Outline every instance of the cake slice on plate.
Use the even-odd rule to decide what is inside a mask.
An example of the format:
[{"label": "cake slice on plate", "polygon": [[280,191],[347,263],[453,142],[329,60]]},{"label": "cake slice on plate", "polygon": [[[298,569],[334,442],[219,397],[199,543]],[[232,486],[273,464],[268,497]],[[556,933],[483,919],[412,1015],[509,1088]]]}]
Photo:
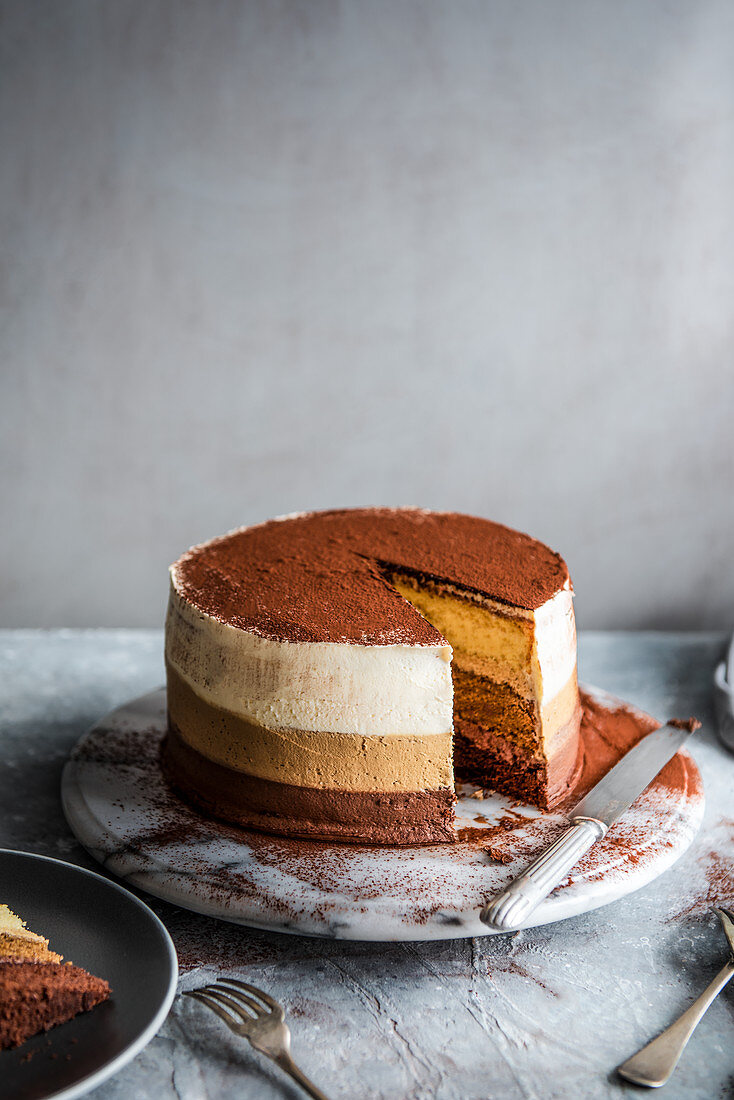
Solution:
[{"label": "cake slice on plate", "polygon": [[61,955],[49,950],[47,939],[29,930],[21,919],[5,905],[0,905],[0,1049],[14,1048],[35,1035],[65,1022],[82,1012],[88,1011],[109,998],[110,988],[107,982],[70,963],[63,963]]}]

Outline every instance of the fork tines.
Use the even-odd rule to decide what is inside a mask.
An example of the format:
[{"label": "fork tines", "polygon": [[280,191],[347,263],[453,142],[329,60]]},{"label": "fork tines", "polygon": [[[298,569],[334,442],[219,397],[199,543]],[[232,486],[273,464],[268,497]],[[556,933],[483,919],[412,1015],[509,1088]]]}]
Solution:
[{"label": "fork tines", "polygon": [[219,1016],[232,1032],[240,1036],[245,1037],[256,1050],[270,1058],[308,1093],[314,1100],[327,1100],[326,1095],[297,1067],[290,1054],[290,1031],[284,1021],[284,1009],[275,999],[260,989],[236,978],[221,978],[216,982],[185,994],[204,1004]]},{"label": "fork tines", "polygon": [[[246,1024],[267,1018],[279,1021],[284,1020],[284,1011],[281,1005],[265,992],[245,982],[231,978],[220,978],[216,984],[210,984],[185,994],[204,1003],[218,1014],[229,1026]],[[231,1012],[236,1013],[236,1020],[232,1018]]]}]

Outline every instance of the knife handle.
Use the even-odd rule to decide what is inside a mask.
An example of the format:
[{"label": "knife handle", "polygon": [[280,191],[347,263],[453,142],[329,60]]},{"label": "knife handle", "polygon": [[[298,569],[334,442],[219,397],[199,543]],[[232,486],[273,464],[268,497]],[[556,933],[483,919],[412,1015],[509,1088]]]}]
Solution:
[{"label": "knife handle", "polygon": [[479,914],[482,922],[500,931],[509,931],[519,928],[541,901],[563,880],[567,873],[595,842],[605,835],[607,828],[602,822],[591,818],[574,818],[571,826],[501,893],[489,902]]}]

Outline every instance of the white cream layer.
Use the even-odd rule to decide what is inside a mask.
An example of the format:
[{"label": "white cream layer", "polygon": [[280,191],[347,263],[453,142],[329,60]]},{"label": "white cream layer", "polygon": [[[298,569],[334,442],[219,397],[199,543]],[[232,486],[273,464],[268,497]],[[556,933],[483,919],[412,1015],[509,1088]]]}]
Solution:
[{"label": "white cream layer", "polygon": [[[450,665],[452,654],[451,646],[370,645],[335,643],[297,643],[272,641],[224,623],[196,609],[178,593],[172,576],[166,631],[166,659],[203,700],[270,729],[291,729],[378,736],[446,733],[453,729],[453,694]],[[550,713],[554,699],[566,688],[576,669],[576,632],[570,588],[565,588],[532,613],[513,609],[512,614],[533,621],[532,683],[534,696],[541,711]],[[498,614],[508,610],[497,605]]]},{"label": "white cream layer", "polygon": [[166,659],[204,701],[271,729],[291,729],[354,734],[359,736],[449,733],[453,725],[453,695],[450,646],[393,645],[373,646],[338,643],[297,643],[273,641],[223,623],[191,606],[176,590],[172,579],[166,627]]},{"label": "white cream layer", "polygon": [[537,698],[540,706],[546,708],[565,687],[576,669],[577,651],[576,633],[571,591],[568,586],[534,611],[534,664],[538,666],[534,678]]},{"label": "white cream layer", "polygon": [[[536,610],[521,609],[464,591],[457,586],[446,583],[425,588],[418,586],[414,595],[404,578],[397,574],[394,579],[400,593],[453,644],[457,666],[509,684],[521,694],[535,701],[541,709],[547,709],[575,676],[577,650],[572,590],[569,583]],[[448,597],[448,607],[441,609],[431,604],[437,595]]]}]

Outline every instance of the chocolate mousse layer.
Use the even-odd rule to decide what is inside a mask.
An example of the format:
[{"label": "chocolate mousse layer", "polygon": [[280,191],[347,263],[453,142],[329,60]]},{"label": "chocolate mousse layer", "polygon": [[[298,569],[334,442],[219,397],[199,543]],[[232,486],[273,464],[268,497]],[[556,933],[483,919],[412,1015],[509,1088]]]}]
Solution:
[{"label": "chocolate mousse layer", "polygon": [[580,765],[578,734],[581,708],[570,721],[558,731],[553,754],[542,758],[509,740],[499,733],[462,718],[456,718],[454,749],[454,765],[457,778],[483,786],[544,809],[553,809],[561,802],[574,781]]},{"label": "chocolate mousse layer", "polygon": [[169,719],[169,731],[162,749],[162,764],[169,781],[189,801],[208,814],[245,827],[294,837],[378,845],[406,845],[455,842],[456,835],[452,825],[455,796],[452,789],[410,791],[361,791],[303,787],[250,776],[213,762],[189,746]]},{"label": "chocolate mousse layer", "polygon": [[[579,737],[581,710],[575,676],[568,692],[567,720],[554,728],[552,751],[542,750],[533,706],[507,685],[492,684],[491,688],[480,678],[454,669],[455,703],[454,769],[457,777],[524,800],[543,809],[552,809],[563,798],[578,765]],[[511,738],[503,731],[512,730]]]}]

